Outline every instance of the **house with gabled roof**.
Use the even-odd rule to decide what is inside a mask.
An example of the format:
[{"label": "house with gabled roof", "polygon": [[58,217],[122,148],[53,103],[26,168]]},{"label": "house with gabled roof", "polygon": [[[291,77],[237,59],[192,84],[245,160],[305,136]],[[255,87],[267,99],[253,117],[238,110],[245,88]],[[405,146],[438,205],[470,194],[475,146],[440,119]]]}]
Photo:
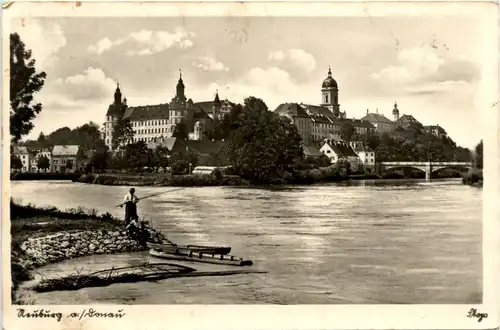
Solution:
[{"label": "house with gabled roof", "polygon": [[332,164],[340,160],[347,160],[351,166],[351,170],[356,171],[358,170],[360,162],[359,157],[356,153],[351,146],[343,142],[334,141],[330,140],[326,140],[320,149],[320,152],[327,156],[330,160]]},{"label": "house with gabled roof", "polygon": [[79,165],[80,159],[82,155],[81,153],[82,151],[79,145],[55,145],[52,150],[52,172],[61,173],[73,173],[79,170]]},{"label": "house with gabled roof", "polygon": [[373,170],[375,168],[375,164],[376,160],[375,151],[361,141],[351,141],[350,144],[351,147],[358,156],[359,158],[360,164],[362,164],[364,168],[369,168]]},{"label": "house with gabled roof", "polygon": [[23,146],[13,146],[12,149],[12,154],[17,157],[21,160],[22,166],[20,170],[22,172],[28,172],[30,171],[30,167],[31,155],[27,147]]}]

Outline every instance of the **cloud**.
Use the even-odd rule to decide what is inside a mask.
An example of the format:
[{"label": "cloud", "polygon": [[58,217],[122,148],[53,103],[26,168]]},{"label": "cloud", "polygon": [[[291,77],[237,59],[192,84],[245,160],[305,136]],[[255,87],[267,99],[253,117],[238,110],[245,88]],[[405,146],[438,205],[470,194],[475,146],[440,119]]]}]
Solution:
[{"label": "cloud", "polygon": [[117,42],[113,43],[109,38],[103,38],[96,43],[96,45],[91,45],[88,47],[88,51],[95,54],[100,55],[107,51],[109,51],[113,46]]},{"label": "cloud", "polygon": [[57,94],[71,100],[101,100],[112,97],[112,94],[116,86],[116,82],[112,79],[106,76],[102,70],[98,68],[88,67],[83,73],[68,77],[64,79],[59,78],[55,82]]},{"label": "cloud", "polygon": [[128,34],[126,37],[113,40],[106,38],[99,40],[95,45],[91,45],[88,47],[88,51],[93,54],[100,55],[111,50],[113,48],[125,44],[130,45],[133,49],[127,50],[126,55],[131,56],[144,56],[162,52],[170,48],[175,47],[182,49],[193,47],[194,43],[190,38],[194,37],[196,34],[178,28],[175,32],[142,30]]},{"label": "cloud", "polygon": [[15,20],[12,25],[13,32],[17,32],[25,44],[27,49],[31,49],[33,58],[36,60],[36,65],[37,69],[42,70],[50,69],[57,61],[57,52],[66,45],[67,41],[62,28],[60,24],[52,19],[23,18],[22,21]]},{"label": "cloud", "polygon": [[194,66],[204,71],[229,71],[229,68],[227,67],[221,62],[214,57],[212,56],[201,56],[199,57],[193,61],[193,66]]},{"label": "cloud", "polygon": [[465,58],[457,57],[447,57],[441,56],[430,46],[406,49],[398,53],[397,62],[395,65],[391,65],[371,74],[370,78],[375,81],[390,86],[399,86],[401,90],[414,94],[424,94],[445,92],[450,90],[451,86],[456,87],[473,82],[478,78],[479,74],[478,70],[475,64]]},{"label": "cloud", "polygon": [[281,50],[275,51],[270,51],[268,58],[273,62],[283,63],[289,65],[298,67],[306,72],[312,72],[316,67],[316,62],[315,57],[311,54],[301,49],[291,49],[285,52]]}]

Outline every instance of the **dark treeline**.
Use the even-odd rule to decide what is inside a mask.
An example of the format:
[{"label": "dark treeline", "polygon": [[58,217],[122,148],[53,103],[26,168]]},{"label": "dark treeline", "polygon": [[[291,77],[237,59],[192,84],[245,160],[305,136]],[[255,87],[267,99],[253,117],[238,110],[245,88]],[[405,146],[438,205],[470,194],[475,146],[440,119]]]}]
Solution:
[{"label": "dark treeline", "polygon": [[104,142],[101,138],[98,124],[91,122],[73,129],[66,127],[61,128],[47,135],[41,132],[37,140],[28,140],[22,143],[22,145],[32,148],[49,148],[55,145],[78,145],[87,150],[94,150],[106,148]]}]

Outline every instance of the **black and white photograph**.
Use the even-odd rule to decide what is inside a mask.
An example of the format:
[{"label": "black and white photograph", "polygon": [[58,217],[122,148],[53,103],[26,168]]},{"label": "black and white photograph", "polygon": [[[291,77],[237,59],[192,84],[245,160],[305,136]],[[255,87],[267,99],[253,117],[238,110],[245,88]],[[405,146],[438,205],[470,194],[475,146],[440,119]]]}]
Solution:
[{"label": "black and white photograph", "polygon": [[[170,305],[319,305],[360,307],[367,306],[462,306],[455,321],[469,328],[496,324],[497,311],[491,308],[493,288],[486,284],[498,267],[487,265],[498,258],[497,229],[497,133],[498,28],[496,4],[422,4],[415,13],[402,5],[373,6],[352,4],[343,16],[341,4],[317,4],[306,14],[306,4],[238,4],[100,3],[81,2],[53,4],[14,3],[3,8],[4,100],[4,150],[3,184],[4,234],[4,293],[17,321],[41,320],[58,327],[57,306],[94,306],[81,313],[90,318],[109,306]],[[133,322],[116,312],[120,322]]]}]

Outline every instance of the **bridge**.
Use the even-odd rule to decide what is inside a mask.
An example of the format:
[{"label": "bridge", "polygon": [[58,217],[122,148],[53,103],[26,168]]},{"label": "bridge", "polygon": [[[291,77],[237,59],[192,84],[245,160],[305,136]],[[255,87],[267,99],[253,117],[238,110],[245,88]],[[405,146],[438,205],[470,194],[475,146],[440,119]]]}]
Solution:
[{"label": "bridge", "polygon": [[432,173],[439,170],[447,168],[457,168],[472,169],[472,162],[379,162],[380,166],[379,171],[382,172],[385,170],[397,168],[412,168],[420,170],[426,173],[425,174],[426,180],[430,180]]}]

